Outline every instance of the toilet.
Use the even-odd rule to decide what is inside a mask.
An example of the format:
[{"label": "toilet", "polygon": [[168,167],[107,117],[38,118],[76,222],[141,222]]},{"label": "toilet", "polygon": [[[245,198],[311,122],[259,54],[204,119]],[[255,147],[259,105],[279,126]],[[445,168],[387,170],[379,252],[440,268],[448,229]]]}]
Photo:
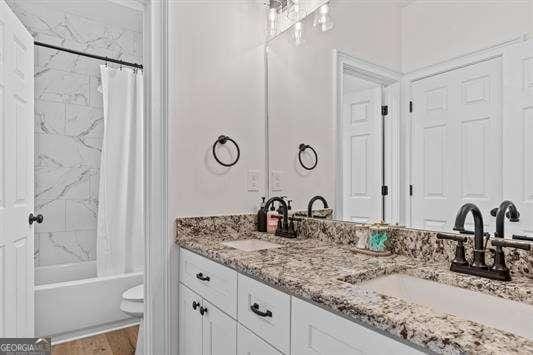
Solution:
[{"label": "toilet", "polygon": [[140,318],[140,323],[137,341],[135,355],[143,355],[143,321],[144,299],[144,285],[142,284],[124,291],[122,295],[122,301],[120,307],[121,311],[130,316],[136,318]]}]

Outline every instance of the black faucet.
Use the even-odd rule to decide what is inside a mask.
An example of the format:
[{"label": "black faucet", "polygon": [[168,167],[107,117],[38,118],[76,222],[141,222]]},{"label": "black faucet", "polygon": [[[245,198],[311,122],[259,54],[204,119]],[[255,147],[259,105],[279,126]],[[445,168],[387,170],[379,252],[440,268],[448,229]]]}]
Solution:
[{"label": "black faucet", "polygon": [[270,206],[275,202],[279,202],[281,206],[278,208],[278,212],[282,213],[283,217],[278,223],[277,230],[276,228],[275,235],[277,236],[291,238],[296,238],[296,231],[294,227],[294,220],[289,223],[288,211],[289,209],[287,204],[284,199],[285,198],[279,197],[271,197],[265,204],[263,208],[265,212],[268,212]]},{"label": "black faucet", "polygon": [[488,267],[485,263],[484,226],[482,214],[478,207],[471,203],[467,203],[460,208],[456,216],[454,230],[464,234],[472,234],[472,232],[465,230],[464,226],[466,218],[469,212],[472,212],[474,220],[474,259],[471,266],[478,268],[485,269]]},{"label": "black faucet", "polygon": [[[520,218],[520,214],[516,207],[514,203],[508,200],[506,200],[501,203],[499,207],[491,210],[491,215],[496,217],[496,225],[495,238],[504,238],[504,231],[505,217],[507,216],[510,222],[518,222]],[[498,270],[503,273],[510,273],[505,263],[505,256],[503,251],[502,246],[496,245],[494,255],[494,262],[493,269]]]},{"label": "black faucet", "polygon": [[326,209],[328,208],[328,204],[325,198],[319,195],[318,195],[311,198],[308,204],[307,215],[309,217],[313,217],[312,214],[312,208],[314,203],[318,200],[322,201],[323,205],[323,208]]},{"label": "black faucet", "polygon": [[[455,257],[451,264],[450,269],[452,271],[496,280],[507,281],[511,280],[510,272],[505,265],[505,256],[501,247],[511,247],[524,249],[526,247],[519,243],[494,241],[491,243],[496,249],[493,266],[489,268],[485,263],[486,243],[483,238],[487,237],[487,242],[490,234],[484,232],[483,218],[481,212],[478,207],[471,203],[467,203],[460,208],[457,214],[455,222],[454,230],[464,234],[474,234],[474,258],[471,264],[466,261],[465,256],[464,244],[467,240],[466,236],[453,235],[438,233],[436,238],[443,239],[453,240],[458,242],[455,253]],[[519,214],[513,203],[509,201],[505,201],[496,209],[490,213],[497,216],[497,229],[496,234],[499,238],[503,238],[503,227],[505,214],[508,208],[509,210],[508,216],[511,221],[518,221]],[[471,211],[474,218],[475,231],[471,231],[465,230],[464,225],[466,217]]]}]

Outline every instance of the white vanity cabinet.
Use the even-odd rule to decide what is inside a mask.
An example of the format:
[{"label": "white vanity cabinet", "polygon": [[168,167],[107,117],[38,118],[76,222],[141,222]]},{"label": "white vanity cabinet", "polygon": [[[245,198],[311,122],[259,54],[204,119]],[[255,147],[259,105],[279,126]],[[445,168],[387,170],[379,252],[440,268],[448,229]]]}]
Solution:
[{"label": "white vanity cabinet", "polygon": [[179,329],[180,354],[193,355],[236,355],[236,348],[237,322],[229,316],[188,288],[184,285],[180,285]]},{"label": "white vanity cabinet", "polygon": [[285,293],[189,251],[180,249],[179,312],[179,343],[180,355],[303,355],[404,354],[421,354],[418,350],[384,335]]}]

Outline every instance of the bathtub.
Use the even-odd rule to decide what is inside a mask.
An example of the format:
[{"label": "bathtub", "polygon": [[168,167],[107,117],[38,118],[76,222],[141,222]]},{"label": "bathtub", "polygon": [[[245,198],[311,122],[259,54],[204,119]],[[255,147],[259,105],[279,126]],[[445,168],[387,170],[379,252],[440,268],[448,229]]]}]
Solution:
[{"label": "bathtub", "polygon": [[138,272],[106,277],[96,277],[96,261],[82,263],[36,267],[35,272],[35,335],[40,336],[52,336],[53,343],[59,343],[64,341],[91,335],[131,325],[138,323],[138,319],[128,317],[120,311],[120,305],[124,291],[143,282],[143,272]]}]

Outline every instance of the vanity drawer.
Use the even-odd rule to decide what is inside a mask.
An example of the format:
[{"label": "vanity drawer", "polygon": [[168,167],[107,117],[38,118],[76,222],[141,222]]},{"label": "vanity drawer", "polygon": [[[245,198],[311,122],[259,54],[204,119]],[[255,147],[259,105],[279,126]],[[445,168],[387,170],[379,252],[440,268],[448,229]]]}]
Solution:
[{"label": "vanity drawer", "polygon": [[237,304],[237,272],[231,269],[182,248],[180,250],[180,269],[179,273],[181,282],[190,288],[234,318],[236,318]]},{"label": "vanity drawer", "polygon": [[282,352],[288,354],[290,349],[290,296],[282,292],[243,275],[238,274],[238,321],[245,326]]}]

